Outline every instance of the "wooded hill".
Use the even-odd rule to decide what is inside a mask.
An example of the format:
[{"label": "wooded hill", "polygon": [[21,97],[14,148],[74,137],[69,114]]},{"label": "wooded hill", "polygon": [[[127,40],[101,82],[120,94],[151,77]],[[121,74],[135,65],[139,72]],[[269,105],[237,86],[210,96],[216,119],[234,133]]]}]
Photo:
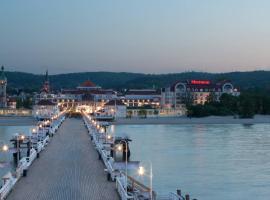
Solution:
[{"label": "wooded hill", "polygon": [[[115,72],[96,72],[74,73],[51,75],[49,77],[50,83],[53,90],[59,90],[62,88],[74,88],[84,81],[88,79],[100,86],[104,88],[122,89],[135,88],[159,88],[170,85],[178,80],[195,79],[205,79],[215,81],[227,79],[232,81],[234,85],[242,90],[251,89],[260,89],[270,91],[270,71],[253,71],[251,72],[241,72],[219,73],[188,72],[165,74],[143,74],[137,73]],[[39,91],[40,88],[44,80],[44,75],[38,75],[29,73],[17,72],[5,72],[8,79],[8,88],[11,92],[15,89],[22,89],[28,91]]]}]

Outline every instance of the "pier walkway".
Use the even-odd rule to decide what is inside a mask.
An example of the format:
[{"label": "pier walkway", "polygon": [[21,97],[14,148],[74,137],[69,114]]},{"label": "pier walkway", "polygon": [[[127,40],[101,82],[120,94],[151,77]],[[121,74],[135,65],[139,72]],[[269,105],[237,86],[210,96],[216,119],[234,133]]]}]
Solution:
[{"label": "pier walkway", "polygon": [[102,162],[98,161],[98,156],[96,151],[90,142],[90,139],[88,135],[81,119],[68,119],[66,120],[53,138],[46,150],[41,153],[40,158],[36,160],[30,168],[27,177],[23,178],[18,182],[13,190],[8,197],[8,200],[89,200],[115,200],[119,199],[118,195],[116,191],[114,182],[108,182],[106,176]]}]

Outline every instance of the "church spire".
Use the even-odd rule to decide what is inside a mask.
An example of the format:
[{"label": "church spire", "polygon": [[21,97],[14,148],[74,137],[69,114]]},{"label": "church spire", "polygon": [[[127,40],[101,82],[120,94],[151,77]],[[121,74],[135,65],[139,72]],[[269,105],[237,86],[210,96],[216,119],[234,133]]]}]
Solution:
[{"label": "church spire", "polygon": [[4,71],[4,66],[2,64],[1,69],[1,74],[0,79],[2,80],[6,80],[6,77]]},{"label": "church spire", "polygon": [[43,86],[41,90],[41,92],[49,93],[50,91],[49,79],[48,74],[48,70],[46,70],[45,76],[45,80],[43,84]]},{"label": "church spire", "polygon": [[48,82],[49,81],[48,78],[48,68],[46,71],[45,77],[45,81]]}]

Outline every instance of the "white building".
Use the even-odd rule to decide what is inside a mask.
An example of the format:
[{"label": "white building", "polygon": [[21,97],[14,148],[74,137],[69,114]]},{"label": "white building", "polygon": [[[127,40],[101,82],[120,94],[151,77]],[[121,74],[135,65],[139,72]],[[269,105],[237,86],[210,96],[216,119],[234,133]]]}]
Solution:
[{"label": "white building", "polygon": [[106,115],[112,116],[116,118],[125,118],[127,114],[127,111],[126,106],[122,101],[117,99],[118,100],[114,99],[116,100],[111,100],[104,105],[104,111]]},{"label": "white building", "polygon": [[150,106],[154,108],[156,108],[160,106],[160,103],[161,95],[160,91],[152,89],[130,89],[125,93],[123,98],[122,101],[129,107],[137,107]]},{"label": "white building", "polygon": [[33,112],[33,116],[37,119],[41,120],[45,119],[49,119],[58,114],[59,114],[59,109],[56,103],[54,103],[51,101],[47,99],[41,99],[35,106],[34,104]]},{"label": "white building", "polygon": [[103,89],[99,86],[98,86],[89,80],[87,80],[76,88],[77,89],[64,89],[62,90],[60,95],[58,95],[58,101],[61,102],[75,102],[77,106],[78,104],[79,106],[83,105],[88,105],[96,108],[101,107],[106,103],[111,100],[117,98],[117,92],[114,91],[110,89]]}]

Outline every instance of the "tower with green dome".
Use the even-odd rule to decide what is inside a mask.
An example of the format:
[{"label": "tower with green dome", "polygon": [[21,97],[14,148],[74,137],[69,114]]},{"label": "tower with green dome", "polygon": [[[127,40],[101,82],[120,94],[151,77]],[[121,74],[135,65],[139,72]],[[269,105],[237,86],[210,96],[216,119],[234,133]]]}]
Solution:
[{"label": "tower with green dome", "polygon": [[0,83],[0,108],[3,108],[7,107],[7,100],[6,93],[7,79],[4,72],[4,66],[1,67]]}]

